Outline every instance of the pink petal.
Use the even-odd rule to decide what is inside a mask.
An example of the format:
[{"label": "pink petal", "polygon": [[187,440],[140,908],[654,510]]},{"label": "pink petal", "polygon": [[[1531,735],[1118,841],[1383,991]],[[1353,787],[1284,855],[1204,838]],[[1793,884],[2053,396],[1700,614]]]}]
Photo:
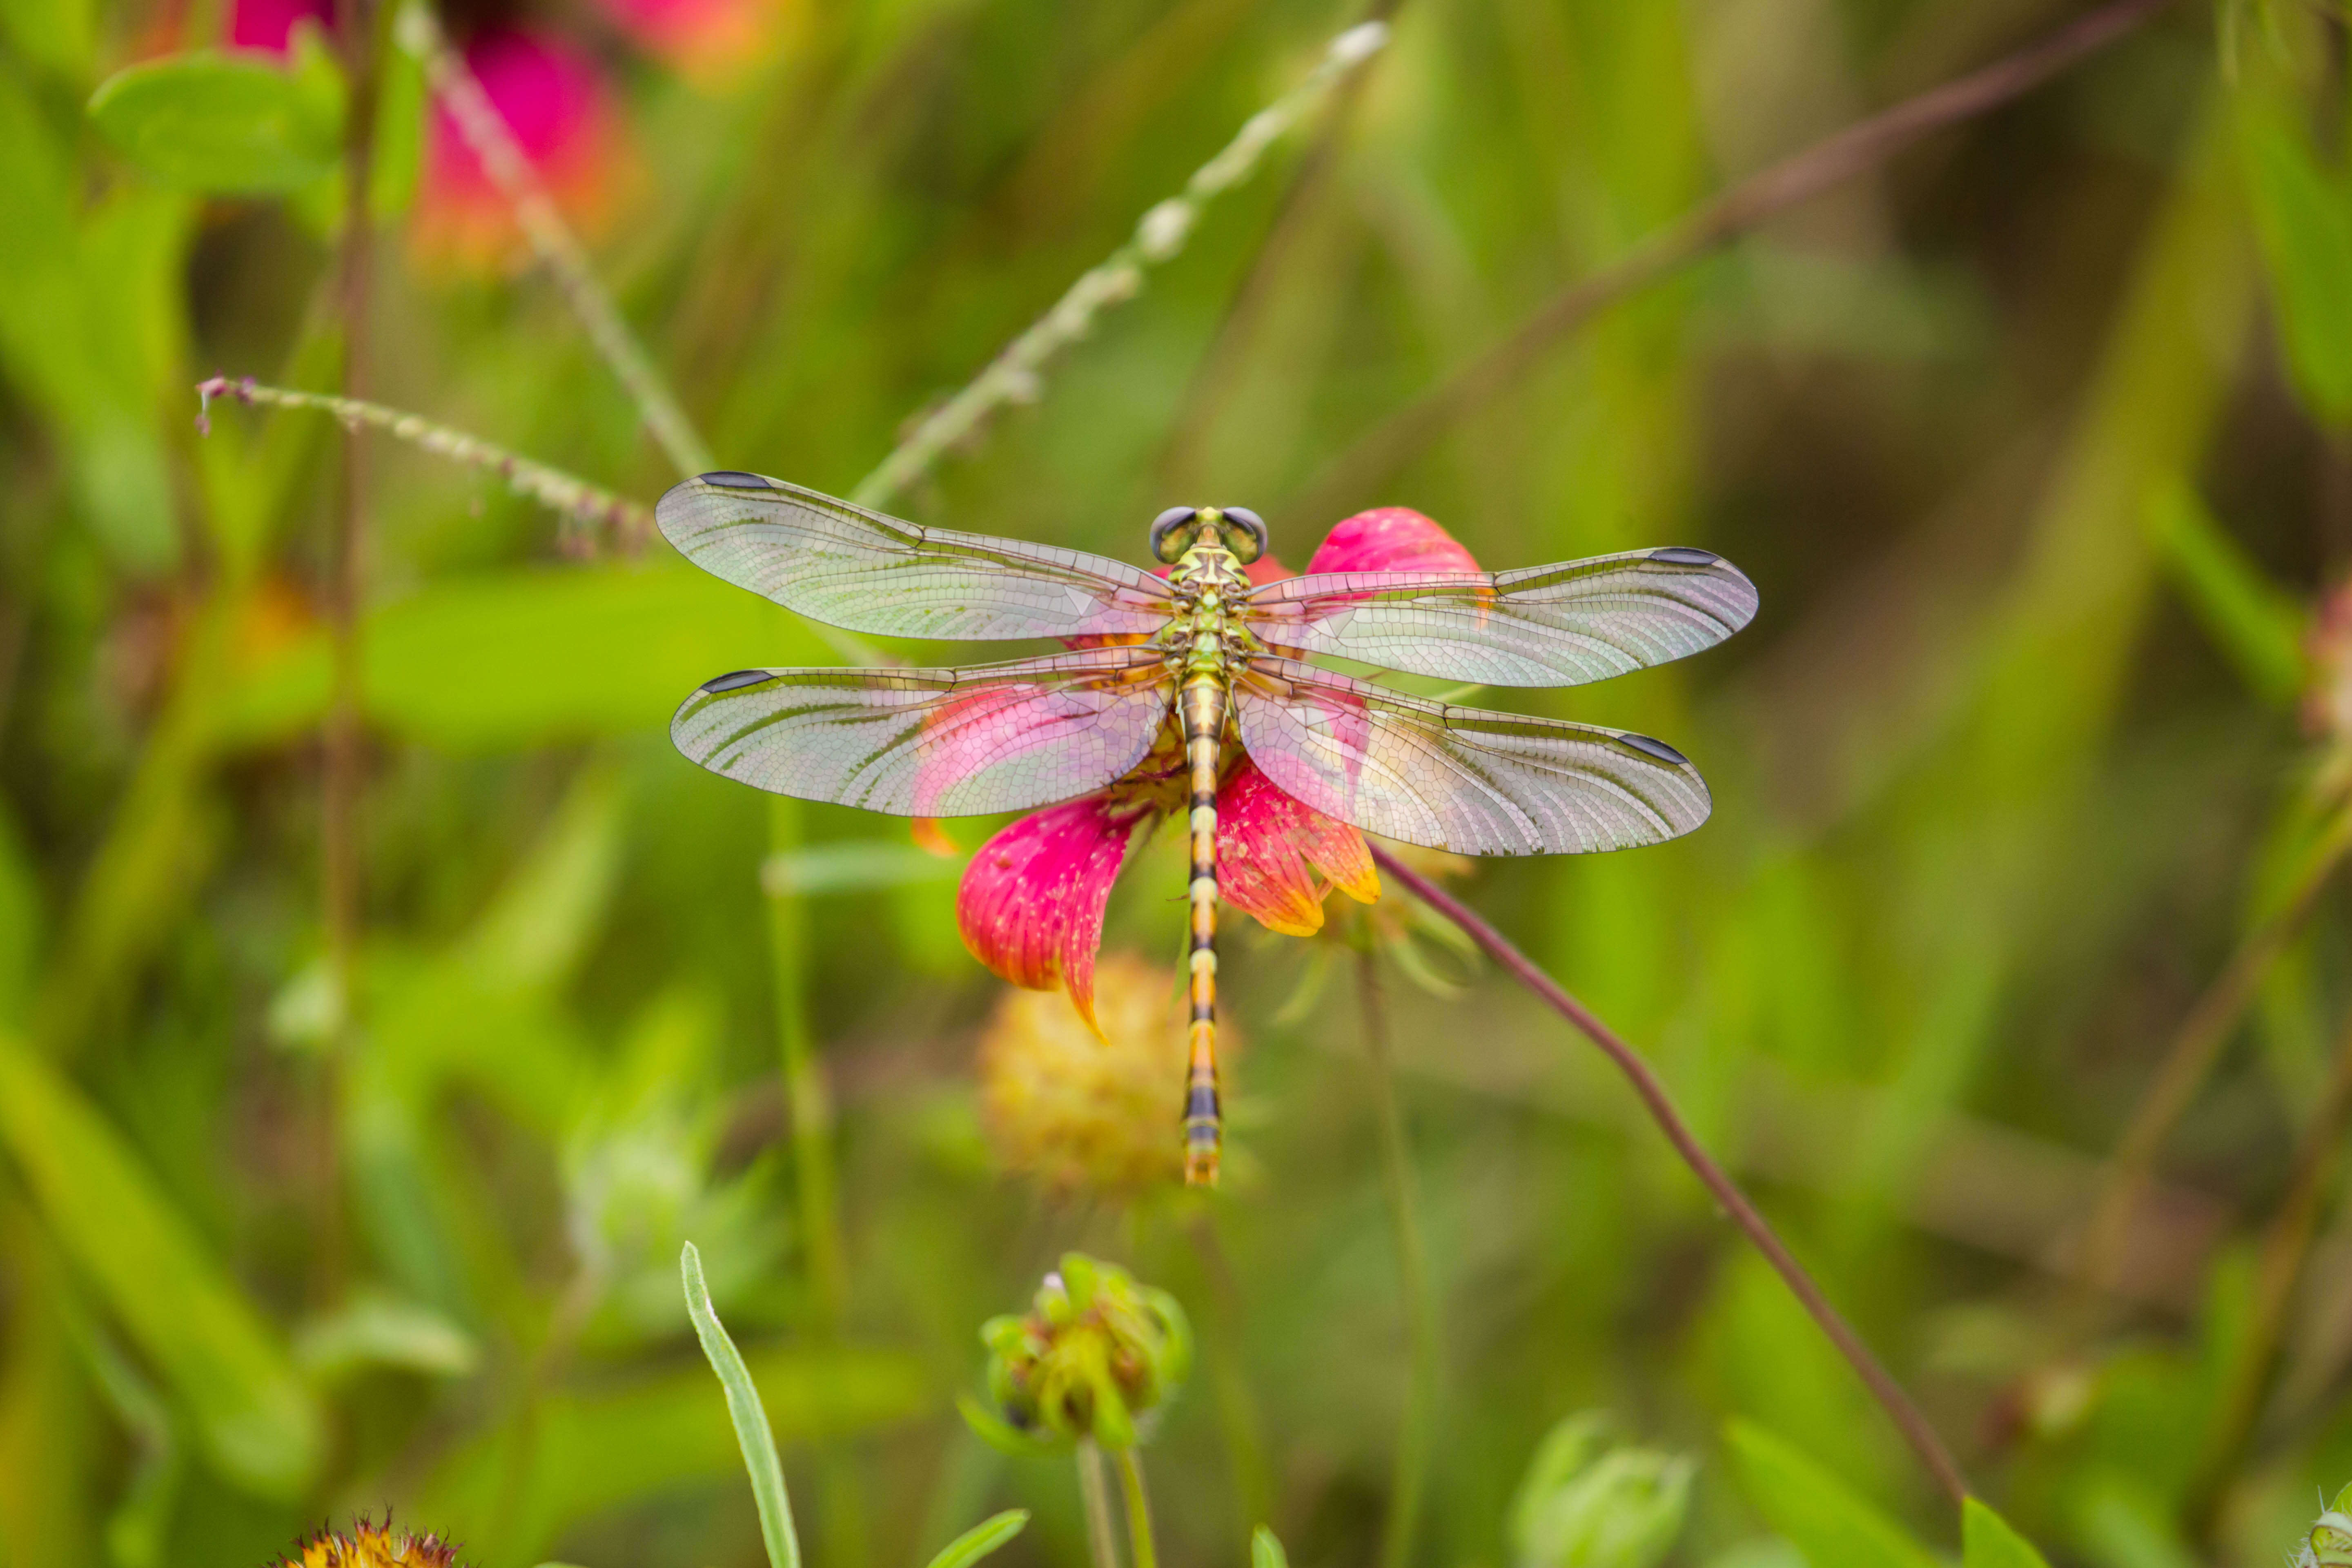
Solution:
[{"label": "pink petal", "polygon": [[327,0],[236,0],[230,25],[230,43],[235,47],[284,54],[289,49],[292,27],[301,20],[311,19],[331,31],[332,25],[331,8]]},{"label": "pink petal", "polygon": [[1308,574],[1334,572],[1479,572],[1474,556],[1433,520],[1408,508],[1389,507],[1359,512],[1334,527],[1310,560],[1306,570]]},{"label": "pink petal", "polygon": [[1099,795],[1040,810],[1014,822],[992,837],[971,860],[959,889],[956,920],[967,946],[986,967],[1013,984],[1042,990],[1063,984],[1089,1028],[1101,1033],[1093,1012],[1093,971],[1108,898],[1140,815]]},{"label": "pink petal", "polygon": [[[465,59],[541,183],[576,225],[593,230],[608,216],[630,166],[620,122],[605,82],[593,61],[568,44],[549,35],[503,29],[484,33],[466,47]],[[519,237],[507,199],[492,183],[446,107],[435,102],[418,204],[419,245],[426,253],[478,267],[493,263],[515,249]]]},{"label": "pink petal", "polygon": [[1365,842],[1358,830],[1313,810],[1280,790],[1246,755],[1222,786],[1218,798],[1218,876],[1220,898],[1278,933],[1313,935],[1323,924],[1322,900],[1328,889],[1318,886],[1309,870],[1318,871],[1360,901],[1370,902],[1380,895],[1377,876]]}]

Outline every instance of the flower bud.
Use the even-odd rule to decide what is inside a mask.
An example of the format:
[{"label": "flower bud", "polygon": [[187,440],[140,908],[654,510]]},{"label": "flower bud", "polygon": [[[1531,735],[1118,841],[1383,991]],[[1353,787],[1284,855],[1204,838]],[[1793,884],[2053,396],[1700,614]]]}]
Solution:
[{"label": "flower bud", "polygon": [[2323,1512],[2301,1543],[2294,1560],[2294,1568],[2352,1568],[2352,1485],[2347,1485]]},{"label": "flower bud", "polygon": [[987,1378],[993,1412],[966,1402],[965,1417],[984,1438],[1017,1449],[1058,1447],[1084,1439],[1118,1450],[1139,1441],[1139,1426],[1172,1395],[1188,1371],[1192,1343],[1184,1314],[1171,1296],[1139,1283],[1123,1269],[1071,1252],[1042,1283],[1027,1315],[992,1318],[980,1331],[989,1352]]},{"label": "flower bud", "polygon": [[1696,1464],[1689,1458],[1617,1443],[1612,1438],[1605,1415],[1587,1411],[1562,1420],[1538,1447],[1512,1505],[1509,1529],[1517,1568],[1653,1568],[1666,1555],[1684,1523]]}]

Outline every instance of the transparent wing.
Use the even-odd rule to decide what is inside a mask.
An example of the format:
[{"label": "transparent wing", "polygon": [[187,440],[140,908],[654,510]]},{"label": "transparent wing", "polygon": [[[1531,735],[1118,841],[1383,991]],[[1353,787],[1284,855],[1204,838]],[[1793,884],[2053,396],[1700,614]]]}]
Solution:
[{"label": "transparent wing", "polygon": [[1331,573],[1286,579],[1255,589],[1247,595],[1246,623],[1265,643],[1286,649],[1336,656],[1413,674],[1502,686],[1568,685],[1595,680],[1688,656],[1720,642],[1748,624],[1759,607],[1756,588],[1735,566],[1703,549],[1667,547],[1497,574]]},{"label": "transparent wing", "polygon": [[1142,760],[1171,708],[1173,684],[1156,648],[1123,645],[957,669],[745,669],[708,682],[683,704],[672,721],[671,736],[684,755],[713,772],[775,793],[901,816],[957,816],[1024,809],[1076,796],[1110,784]]},{"label": "transparent wing", "polygon": [[1165,624],[1173,604],[1167,584],[1132,566],[1103,556],[974,533],[923,529],[784,481],[724,470],[681,482],[664,495],[656,510],[659,529],[686,556],[712,574],[814,619],[861,633],[945,639],[1002,639],[1154,633]]},{"label": "transparent wing", "polygon": [[1656,843],[1690,831],[1707,819],[1712,799],[1696,769],[1674,749],[1646,737],[1591,726],[1468,709],[1413,699],[1287,659],[1261,656],[1234,682],[1236,722],[1249,756],[1277,787],[1316,810],[1389,837],[1469,855],[1523,855],[1588,852]]}]

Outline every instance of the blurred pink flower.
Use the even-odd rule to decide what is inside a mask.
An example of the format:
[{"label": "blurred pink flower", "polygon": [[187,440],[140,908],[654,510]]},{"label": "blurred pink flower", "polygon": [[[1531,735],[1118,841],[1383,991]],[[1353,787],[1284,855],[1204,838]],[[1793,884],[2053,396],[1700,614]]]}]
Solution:
[{"label": "blurred pink flower", "polygon": [[[968,948],[990,969],[1011,983],[1036,990],[1061,985],[1093,1028],[1093,973],[1109,894],[1138,833],[1184,809],[1187,791],[1181,738],[1172,717],[1145,760],[1107,790],[1024,816],[996,834],[971,859],[960,888],[956,916]],[[1228,732],[1225,754],[1230,760],[1219,794],[1217,853],[1221,900],[1281,933],[1310,936],[1323,925],[1323,901],[1334,887],[1368,904],[1380,896],[1377,874],[1361,833],[1285,795]],[[1335,528],[1309,562],[1307,572],[1477,571],[1475,560],[1433,521],[1403,508],[1358,513]],[[1292,575],[1266,556],[1250,574],[1260,583]]]},{"label": "blurred pink flower", "polygon": [[293,26],[304,19],[316,21],[323,29],[332,30],[332,16],[330,0],[236,0],[231,16],[229,43],[235,47],[283,55],[290,49]]},{"label": "blurred pink flower", "polygon": [[[607,226],[635,174],[635,163],[607,85],[593,60],[551,35],[500,28],[477,36],[464,49],[465,61],[554,202],[576,228],[590,234]],[[446,105],[436,100],[431,111],[412,236],[420,258],[466,270],[492,270],[520,258],[524,246],[509,203],[485,170]]]}]

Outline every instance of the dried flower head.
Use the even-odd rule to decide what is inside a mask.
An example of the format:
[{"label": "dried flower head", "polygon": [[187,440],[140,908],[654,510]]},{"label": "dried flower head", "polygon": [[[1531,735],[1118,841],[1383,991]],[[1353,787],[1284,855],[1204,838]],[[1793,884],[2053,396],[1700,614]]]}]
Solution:
[{"label": "dried flower head", "polygon": [[394,1528],[389,1514],[380,1527],[363,1514],[347,1534],[326,1527],[299,1542],[295,1557],[279,1561],[292,1568],[454,1568],[457,1547],[432,1534],[417,1535]]},{"label": "dried flower head", "polygon": [[[1112,953],[1094,971],[1094,1005],[1100,1038],[1061,998],[1039,992],[1008,990],[981,1039],[982,1119],[1003,1165],[1055,1191],[1124,1194],[1181,1180],[1181,1147],[1171,1134],[1170,1110],[1183,1086],[1187,1056],[1182,994],[1173,973],[1130,953]],[[1228,1053],[1240,1044],[1229,1027],[1223,1041]]]},{"label": "dried flower head", "polygon": [[990,1353],[987,1374],[993,1412],[966,1403],[965,1415],[983,1437],[1017,1449],[1063,1447],[1084,1439],[1121,1450],[1139,1441],[1139,1425],[1175,1393],[1189,1370],[1192,1342],[1185,1317],[1172,1296],[1139,1283],[1123,1269],[1073,1253],[1064,1255],[1057,1272],[1046,1275],[1026,1315],[997,1317],[983,1325],[980,1334]]}]

